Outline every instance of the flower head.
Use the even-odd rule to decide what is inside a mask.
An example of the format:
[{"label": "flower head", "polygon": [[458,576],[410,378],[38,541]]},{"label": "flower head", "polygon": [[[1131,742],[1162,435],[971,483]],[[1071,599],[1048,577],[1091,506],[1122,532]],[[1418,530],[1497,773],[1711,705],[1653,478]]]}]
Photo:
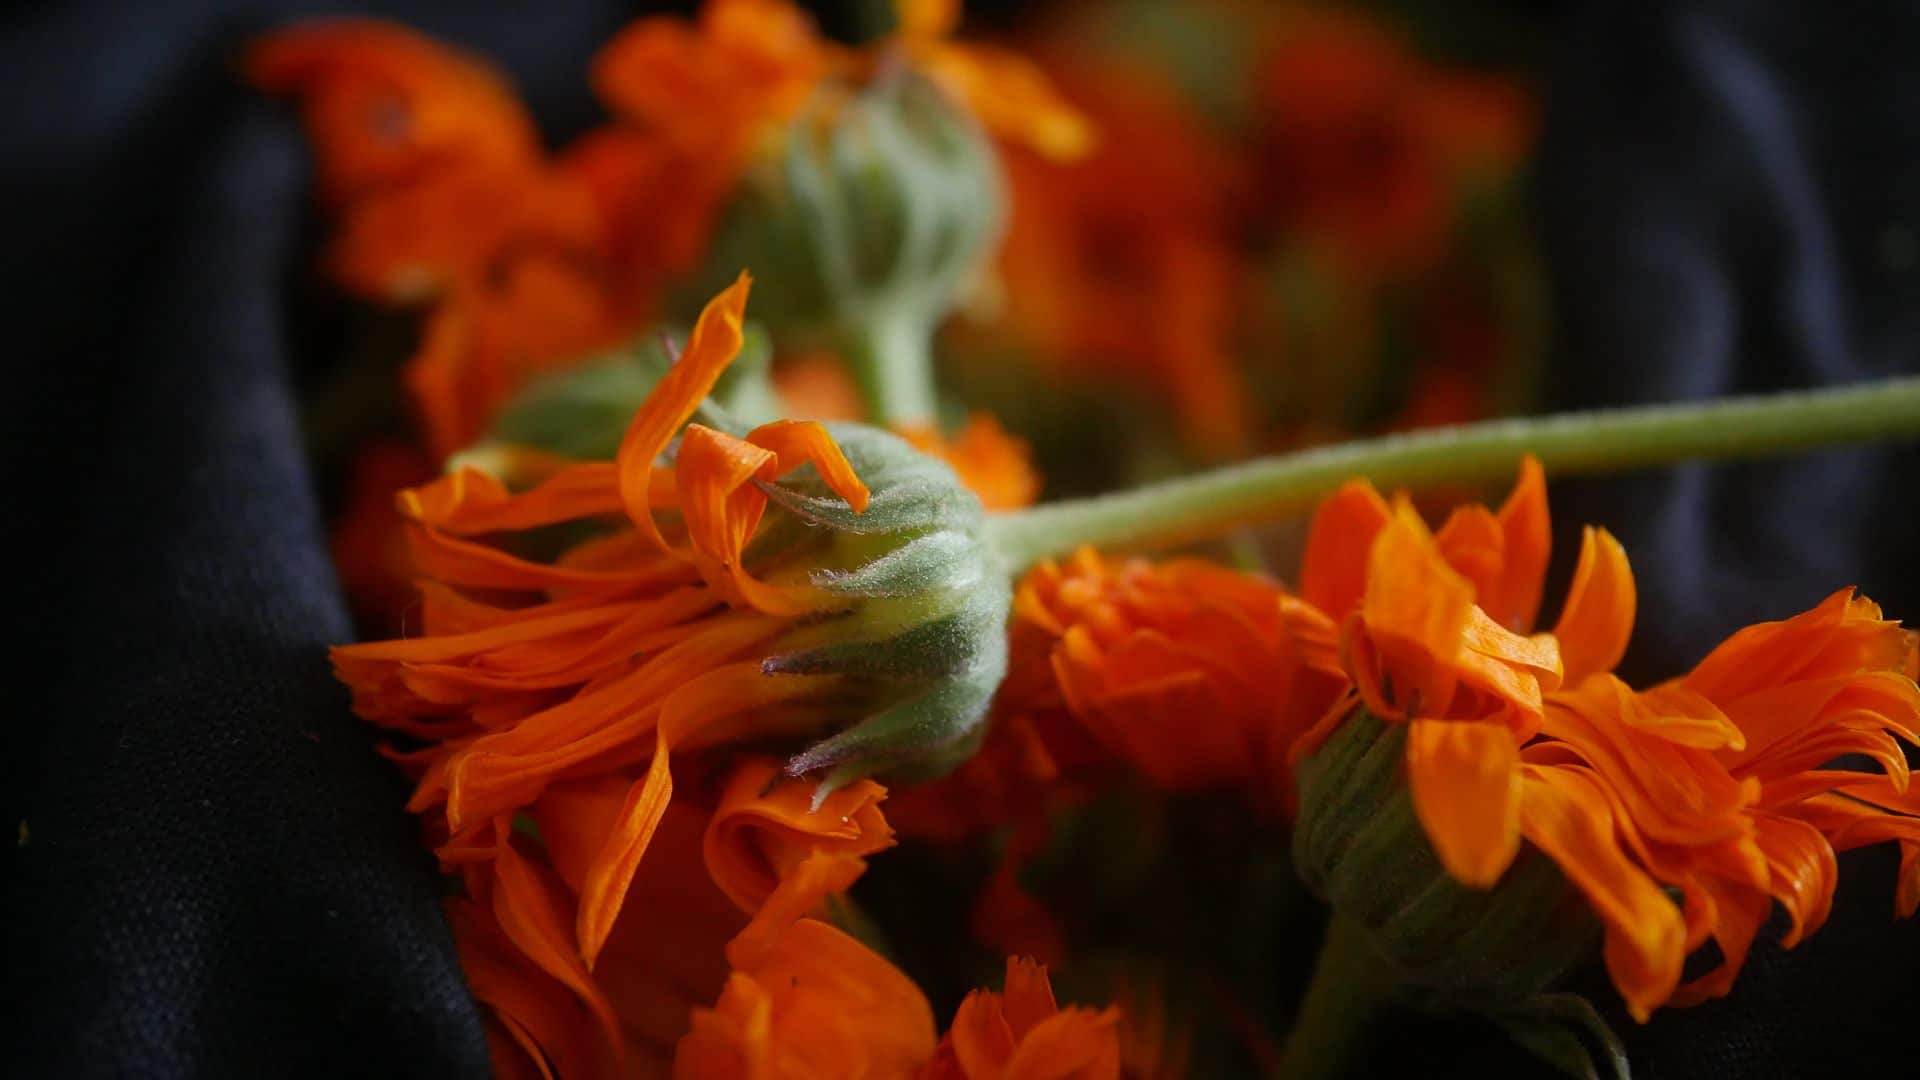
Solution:
[{"label": "flower head", "polygon": [[[1624,551],[1603,530],[1587,529],[1566,601],[1552,633],[1525,636],[1539,603],[1548,536],[1543,479],[1531,462],[1499,514],[1468,506],[1431,534],[1404,501],[1391,507],[1366,485],[1350,485],[1321,507],[1309,540],[1300,600],[1342,620],[1342,660],[1356,690],[1294,747],[1305,791],[1295,853],[1309,879],[1363,918],[1392,951],[1440,965],[1423,977],[1458,982],[1464,969],[1422,936],[1451,920],[1490,918],[1489,911],[1550,913],[1564,888],[1576,890],[1603,931],[1605,964],[1633,1015],[1726,992],[1774,900],[1790,914],[1789,948],[1823,921],[1836,883],[1834,848],[1915,836],[1900,740],[1915,742],[1920,693],[1912,681],[1913,637],[1848,589],[1795,619],[1743,629],[1684,677],[1637,692],[1610,673],[1629,641],[1637,597]],[[1430,885],[1416,904],[1393,899],[1426,881],[1381,845],[1354,845],[1356,830],[1376,821],[1375,838],[1401,834],[1385,823],[1403,812],[1459,891]],[[1560,936],[1534,939],[1506,972],[1507,994],[1537,992],[1578,951],[1581,929],[1569,922]],[[1724,964],[1683,987],[1683,961],[1711,937],[1719,942]],[[1833,764],[1850,753],[1878,762],[1879,772],[1853,772]],[[1561,875],[1545,874],[1522,841]]]},{"label": "flower head", "polygon": [[[742,948],[765,948],[772,920],[797,917],[858,874],[860,856],[887,846],[889,832],[872,808],[881,790],[859,778],[878,768],[937,768],[965,749],[1001,670],[1006,594],[989,588],[984,554],[968,529],[980,511],[944,468],[878,432],[780,420],[738,436],[689,421],[741,344],[746,278],[710,303],[680,356],[630,422],[614,462],[575,461],[507,447],[457,464],[452,473],[400,496],[423,586],[423,636],[336,648],[333,660],[361,715],[427,744],[399,757],[417,776],[411,808],[425,817],[443,863],[466,871],[495,902],[502,931],[534,965],[569,989],[617,1048],[622,1042],[618,1008],[593,976],[674,796],[673,754],[747,738],[800,740],[829,733],[781,769],[763,765],[723,797],[705,846],[712,878],[740,911],[764,915],[740,934]],[[545,809],[591,782],[596,810],[545,817]],[[767,785],[769,776],[832,770],[824,784]],[[547,857],[514,834],[522,817],[541,826]],[[872,493],[855,472],[855,460],[879,481]]]}]

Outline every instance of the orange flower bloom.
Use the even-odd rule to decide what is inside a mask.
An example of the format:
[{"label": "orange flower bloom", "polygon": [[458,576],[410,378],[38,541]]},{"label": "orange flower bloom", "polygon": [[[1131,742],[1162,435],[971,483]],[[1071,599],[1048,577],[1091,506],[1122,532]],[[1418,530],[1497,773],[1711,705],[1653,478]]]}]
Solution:
[{"label": "orange flower bloom", "polygon": [[[833,608],[837,598],[805,582],[762,580],[769,560],[744,555],[768,504],[764,481],[810,462],[856,512],[868,495],[832,441],[816,425],[776,422],[739,439],[696,425],[688,426],[671,467],[655,462],[739,348],[747,284],[744,277],[705,309],[681,358],[633,420],[616,463],[536,464],[548,475],[517,494],[488,474],[467,466],[401,498],[425,584],[424,637],[336,648],[333,662],[362,716],[431,743],[409,761],[419,777],[410,808],[429,817],[445,863],[486,862],[512,912],[499,914],[505,933],[534,963],[578,994],[617,1046],[619,1023],[588,975],[608,939],[647,847],[672,797],[669,749],[684,743],[712,743],[766,728],[768,707],[809,697],[833,684],[835,676],[762,676],[767,647],[801,616]],[[539,865],[520,856],[511,838],[512,815],[533,808],[559,780],[616,775],[624,793],[577,883],[546,879]],[[609,522],[624,517],[627,526],[586,539],[549,564],[469,539],[576,521]],[[671,540],[653,514],[663,506],[680,511]],[[576,886],[578,905],[565,902],[564,884]],[[504,607],[481,597],[521,596]]]},{"label": "orange flower bloom", "polygon": [[[1364,482],[1349,483],[1321,508],[1311,528],[1302,573],[1303,600],[1343,624],[1340,652],[1366,708],[1383,719],[1409,723],[1407,774],[1416,810],[1444,866],[1464,883],[1485,887],[1500,877],[1518,850],[1521,832],[1518,746],[1540,729],[1543,691],[1558,688],[1565,670],[1555,635],[1524,636],[1538,607],[1550,536],[1542,470],[1529,458],[1514,492],[1497,516],[1480,506],[1461,507],[1435,535],[1403,497],[1392,509]],[[1577,583],[1557,631],[1584,636],[1624,638],[1628,627],[1592,624],[1600,615]],[[1604,532],[1588,533],[1582,561],[1625,559]],[[1337,709],[1301,740],[1292,755],[1310,753],[1345,714]]]},{"label": "orange flower bloom", "polygon": [[336,19],[309,23],[264,37],[250,47],[243,62],[249,82],[271,93],[300,96],[326,199],[336,205],[373,189],[397,186],[458,166],[527,166],[539,157],[539,139],[531,121],[502,77],[477,57],[447,47],[397,25],[370,20]]},{"label": "orange flower bloom", "polygon": [[1244,449],[1253,434],[1246,390],[1232,360],[1234,301],[1243,273],[1231,211],[1238,175],[1232,159],[1169,85],[1147,72],[1102,64],[1064,53],[1049,56],[1048,67],[1100,128],[1101,140],[1091,153],[1065,164],[1014,150],[1005,155],[1011,212],[999,266],[1004,287],[1006,325],[1043,361],[1073,372],[1109,377],[1116,371],[1146,391],[1167,394],[1186,440],[1213,455],[1225,456]]},{"label": "orange flower bloom", "polygon": [[975,412],[955,436],[945,436],[926,428],[901,430],[900,435],[918,449],[944,461],[955,470],[963,485],[979,497],[984,508],[990,511],[1015,510],[1032,504],[1039,494],[1041,480],[1030,459],[1028,444],[1008,434],[990,414]]},{"label": "orange flower bloom", "polygon": [[654,277],[638,285],[612,271],[609,219],[590,169],[558,169],[546,159],[528,119],[503,81],[470,57],[398,27],[374,22],[321,22],[274,34],[253,46],[248,69],[256,85],[301,96],[325,187],[343,206],[325,261],[331,276],[348,291],[384,304],[433,304],[406,379],[431,453],[443,459],[475,440],[509,397],[535,373],[578,361],[629,333],[650,311]]},{"label": "orange flower bloom", "polygon": [[[1899,740],[1916,741],[1920,693],[1913,683],[1914,637],[1847,589],[1796,619],[1744,629],[1683,678],[1637,693],[1610,674],[1630,636],[1637,596],[1625,554],[1606,532],[1588,528],[1561,617],[1551,635],[1523,636],[1539,604],[1548,535],[1544,483],[1537,463],[1528,461],[1512,497],[1497,515],[1477,506],[1458,509],[1438,534],[1430,534],[1403,499],[1391,508],[1367,484],[1350,484],[1321,507],[1309,537],[1300,601],[1343,619],[1342,654],[1361,703],[1382,720],[1407,723],[1406,775],[1414,810],[1443,867],[1464,885],[1490,887],[1505,873],[1523,838],[1554,859],[1606,928],[1605,962],[1630,1011],[1642,1021],[1660,1004],[1691,1002],[1726,992],[1775,899],[1793,919],[1789,947],[1823,922],[1836,882],[1833,850],[1893,838],[1907,847],[1920,835]],[[1726,963],[1682,988],[1679,983],[1685,956],[1712,936]],[[1343,703],[1298,743],[1293,756],[1309,755],[1353,710]],[[1849,753],[1873,758],[1885,775],[1820,768]],[[1899,903],[1904,914],[1920,890],[1910,859]]]},{"label": "orange flower bloom", "polygon": [[730,1077],[820,1078],[905,1076],[932,1055],[936,1042],[931,1010],[919,987],[890,963],[848,935],[815,919],[800,919],[789,924],[759,956],[741,957],[713,1008],[696,1011],[689,1034],[678,1045],[673,1075],[687,1078]]},{"label": "orange flower bloom", "polygon": [[739,169],[758,144],[795,115],[828,74],[836,56],[832,45],[819,37],[810,17],[788,0],[705,0],[694,22],[669,14],[638,18],[607,43],[594,58],[591,77],[596,93],[612,112],[685,152],[688,158],[723,160],[730,171]]},{"label": "orange flower bloom", "polygon": [[1332,9],[1294,15],[1280,23],[1259,76],[1261,100],[1269,116],[1270,176],[1278,188],[1266,202],[1281,214],[1281,227],[1314,243],[1367,277],[1422,272],[1442,260],[1450,246],[1455,200],[1461,181],[1485,174],[1504,175],[1516,168],[1532,136],[1531,105],[1519,88],[1500,78],[1446,72],[1427,65],[1385,28],[1362,14]]},{"label": "orange flower bloom", "polygon": [[[1014,668],[999,703],[1002,713],[1042,712],[1058,704],[1108,754],[1169,791],[1236,785],[1254,793],[1269,792],[1287,749],[1299,733],[1296,718],[1318,716],[1340,688],[1329,623],[1304,606],[1283,612],[1284,589],[1265,579],[1196,560],[1115,560],[1084,549],[1064,565],[1043,562],[1024,578],[1015,596]],[[1044,664],[1052,678],[1020,680],[1024,664]]]},{"label": "orange flower bloom", "polygon": [[[1790,948],[1824,923],[1838,881],[1834,851],[1894,838],[1904,845],[1899,912],[1908,915],[1920,884],[1909,852],[1920,831],[1901,742],[1920,743],[1920,691],[1910,678],[1914,636],[1847,588],[1796,618],[1746,628],[1718,647],[1688,675],[1636,695],[1610,676],[1598,676],[1571,692],[1549,696],[1545,739],[1525,749],[1533,782],[1568,787],[1576,775],[1611,800],[1592,815],[1614,821],[1619,837],[1611,875],[1568,873],[1593,898],[1609,930],[1609,967],[1638,1016],[1664,1001],[1686,1005],[1728,992],[1775,900],[1792,919],[1781,945]],[[1684,895],[1685,944],[1666,936],[1653,942],[1599,900],[1624,893],[1632,873],[1642,895],[1668,885]],[[1723,964],[1675,990],[1684,956],[1711,936],[1719,943]],[[1883,771],[1877,775],[1834,766],[1848,754],[1873,759]]]},{"label": "orange flower bloom", "polygon": [[1059,1009],[1044,967],[1019,958],[1009,958],[1005,986],[1000,994],[979,989],[968,995],[956,1013],[951,1029],[940,1043],[938,1054],[918,1075],[924,1080],[1040,1080],[1045,1077],[1096,1080],[1120,1076],[1119,1010],[1111,1008],[1101,1011],[1077,1008]]}]

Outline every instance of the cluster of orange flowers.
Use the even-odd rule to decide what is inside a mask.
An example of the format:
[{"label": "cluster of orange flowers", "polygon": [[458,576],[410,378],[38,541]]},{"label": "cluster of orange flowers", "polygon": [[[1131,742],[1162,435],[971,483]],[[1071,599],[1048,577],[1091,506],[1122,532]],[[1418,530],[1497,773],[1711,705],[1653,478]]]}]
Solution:
[{"label": "cluster of orange flowers", "polygon": [[[1041,811],[1031,794],[1053,783],[1120,766],[1157,788],[1232,787],[1288,815],[1294,769],[1361,712],[1406,728],[1404,775],[1414,811],[1441,864],[1458,883],[1484,889],[1502,879],[1525,840],[1553,859],[1606,926],[1606,965],[1634,1016],[1726,994],[1775,900],[1790,916],[1789,948],[1824,922],[1838,881],[1834,852],[1896,839],[1903,853],[1897,912],[1909,917],[1920,904],[1920,798],[1910,791],[1902,743],[1920,745],[1919,638],[1847,588],[1795,618],[1740,630],[1683,676],[1639,691],[1612,675],[1631,634],[1637,595],[1624,550],[1604,529],[1587,528],[1570,590],[1552,632],[1531,632],[1541,602],[1550,535],[1543,472],[1531,461],[1500,511],[1465,505],[1432,532],[1403,496],[1389,504],[1366,482],[1352,482],[1322,505],[1312,525],[1297,595],[1256,576],[1191,561],[1115,561],[1090,551],[1031,570],[1017,594],[1013,675],[1002,689],[986,749],[953,776],[907,798],[936,807],[974,807],[976,830]],[[1682,984],[1682,962],[1711,937],[1723,959],[1714,970]],[[1880,772],[1844,767],[1847,754],[1877,762]]]},{"label": "cluster of orange flowers", "polygon": [[[1836,852],[1889,840],[1902,846],[1898,913],[1920,908],[1920,797],[1909,791],[1906,746],[1920,743],[1917,638],[1847,589],[1795,618],[1740,630],[1678,679],[1636,689],[1613,674],[1630,640],[1638,597],[1624,549],[1590,527],[1551,631],[1538,629],[1551,543],[1545,476],[1530,458],[1503,506],[1460,506],[1435,531],[1407,500],[1354,480],[1323,502],[1308,531],[1296,588],[1195,556],[1154,561],[1083,550],[1060,562],[1007,566],[987,513],[1027,507],[1040,490],[1024,446],[983,413],[956,431],[733,420],[710,400],[749,339],[746,273],[705,303],[604,461],[489,439],[495,423],[531,386],[655,327],[704,261],[729,200],[806,109],[905,65],[1002,140],[1013,211],[997,264],[1002,331],[1069,366],[1118,372],[1165,395],[1191,447],[1220,457],[1314,434],[1266,430],[1238,350],[1253,263],[1308,257],[1369,303],[1450,263],[1461,184],[1514,169],[1531,121],[1511,85],[1442,71],[1369,22],[1300,9],[1257,19],[1253,160],[1227,151],[1166,79],[1098,57],[1056,31],[1038,49],[1063,90],[1014,53],[955,42],[956,2],[900,0],[892,33],[861,49],[827,42],[788,0],[707,0],[696,19],[645,17],[607,43],[590,75],[612,121],[552,154],[500,76],[477,60],[384,23],[322,22],[266,37],[247,58],[250,78],[303,104],[331,232],[326,273],[356,298],[419,313],[419,335],[402,375],[424,449],[393,442],[365,451],[335,545],[344,580],[380,623],[411,634],[333,650],[358,714],[388,731],[431,847],[459,888],[446,910],[503,1075],[1110,1077],[1182,1073],[1189,1040],[1150,986],[1110,980],[1111,1007],[1060,1007],[1046,969],[1078,962],[1082,944],[1030,881],[1061,816],[1116,790],[1237,798],[1250,829],[1292,836],[1300,876],[1347,916],[1323,872],[1388,893],[1411,877],[1341,860],[1436,865],[1446,896],[1489,896],[1544,858],[1557,872],[1555,901],[1591,914],[1612,981],[1634,1016],[1727,993],[1776,901],[1791,919],[1786,947],[1820,928],[1838,885]],[[1006,960],[1003,989],[970,992],[940,1036],[933,1006],[850,891],[896,836],[921,845],[998,844],[974,899],[971,932]],[[833,358],[793,356],[778,381],[787,415],[858,420],[858,400]],[[1325,818],[1378,787],[1418,829],[1368,846],[1324,842]],[[1429,395],[1394,423],[1453,418],[1487,408],[1473,393]],[[1484,340],[1426,375],[1484,381]],[[1686,961],[1713,942],[1719,964],[1687,979]]]},{"label": "cluster of orange flowers", "polygon": [[[1503,223],[1519,217],[1513,186],[1533,136],[1533,104],[1518,78],[1434,64],[1394,27],[1357,9],[1301,3],[1251,4],[1218,1],[1167,6],[1160,14],[1190,37],[1232,36],[1237,46],[1189,60],[1229,87],[1226,101],[1206,100],[1197,79],[1102,30],[1117,17],[1112,5],[1092,5],[1039,30],[1033,47],[1069,99],[1095,121],[1101,139],[1088,155],[1063,165],[1014,148],[1006,155],[1013,217],[1001,259],[1004,299],[981,317],[983,363],[1002,362],[1008,340],[1023,343],[1034,360],[1078,379],[1119,377],[1138,391],[1165,397],[1184,445],[1205,459],[1349,434],[1357,428],[1428,425],[1484,417],[1504,408],[1499,383],[1517,384],[1529,359],[1526,318],[1487,276],[1524,277],[1521,250],[1477,251],[1467,242],[1469,210]],[[1388,357],[1395,331],[1420,343],[1407,372]]]},{"label": "cluster of orange flowers", "polygon": [[[332,282],[366,302],[421,312],[420,338],[401,375],[425,452],[391,440],[356,461],[336,559],[370,623],[395,627],[407,593],[393,494],[481,438],[514,395],[542,376],[576,366],[642,333],[663,315],[668,292],[700,266],[716,223],[746,168],[769,153],[806,102],[888,64],[904,63],[961,97],[990,131],[1055,159],[1083,154],[1091,130],[1027,61],[1000,49],[952,42],[960,11],[951,0],[900,0],[895,33],[858,51],[831,43],[787,0],[710,0],[694,22],[668,16],[642,17],[608,42],[592,63],[592,85],[614,119],[552,154],[503,76],[483,61],[393,24],[348,19],[309,24],[263,38],[247,54],[246,75],[258,88],[300,99],[316,163],[320,196],[335,225],[322,261]],[[921,446],[948,459],[997,508],[1025,505],[1039,489],[1025,446],[981,413],[953,437],[926,427],[909,432]],[[791,414],[834,418],[842,409],[817,409],[823,398],[846,399],[845,376],[831,365],[802,365],[788,386]]]}]

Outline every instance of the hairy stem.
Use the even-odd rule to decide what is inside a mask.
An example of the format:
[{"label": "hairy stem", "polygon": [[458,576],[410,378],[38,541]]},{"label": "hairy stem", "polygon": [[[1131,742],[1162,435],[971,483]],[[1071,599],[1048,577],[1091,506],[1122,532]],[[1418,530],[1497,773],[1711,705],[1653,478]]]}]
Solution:
[{"label": "hairy stem", "polygon": [[1488,482],[1511,476],[1524,454],[1535,454],[1552,475],[1611,472],[1687,461],[1763,458],[1830,445],[1920,438],[1920,377],[1902,377],[1836,388],[1482,422],[1350,442],[1259,459],[1112,494],[1050,504],[990,518],[991,538],[1014,570],[1085,545],[1112,548],[1162,547],[1220,535],[1247,524],[1303,513],[1350,478],[1364,478],[1386,488]]}]

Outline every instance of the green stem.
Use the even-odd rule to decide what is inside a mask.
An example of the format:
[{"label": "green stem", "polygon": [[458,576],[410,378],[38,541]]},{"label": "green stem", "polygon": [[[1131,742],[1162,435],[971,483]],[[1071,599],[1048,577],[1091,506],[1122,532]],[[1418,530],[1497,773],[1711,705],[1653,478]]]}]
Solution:
[{"label": "green stem", "polygon": [[842,349],[864,397],[870,423],[887,427],[932,425],[935,421],[936,401],[932,365],[932,331],[923,319],[894,316],[875,316],[859,327]]},{"label": "green stem", "polygon": [[1346,1076],[1371,1022],[1388,999],[1397,980],[1391,965],[1381,956],[1361,926],[1337,912],[1331,916],[1307,991],[1283,1050],[1276,1080],[1319,1080]]},{"label": "green stem", "polygon": [[990,518],[991,540],[1014,569],[1088,545],[1112,548],[1162,547],[1223,534],[1242,525],[1303,513],[1350,478],[1364,478],[1386,488],[1488,482],[1511,476],[1524,454],[1535,454],[1552,475],[1611,472],[1699,459],[1740,459],[1782,455],[1822,446],[1920,437],[1920,377],[1901,377],[1837,388],[1483,422],[1339,444],[1256,460],[1117,493],[1050,504]]}]

